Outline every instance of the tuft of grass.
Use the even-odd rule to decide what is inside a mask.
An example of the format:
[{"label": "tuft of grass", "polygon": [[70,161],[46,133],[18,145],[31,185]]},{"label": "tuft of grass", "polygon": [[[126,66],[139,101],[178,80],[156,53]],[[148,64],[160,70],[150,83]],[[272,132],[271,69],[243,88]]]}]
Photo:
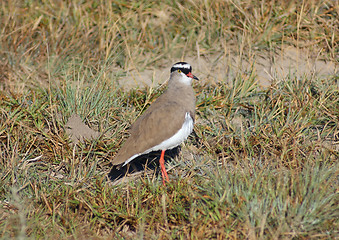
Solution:
[{"label": "tuft of grass", "polygon": [[[302,237],[313,237],[330,238],[336,235],[338,231],[327,231],[338,225],[335,220],[338,216],[337,198],[338,200],[337,183],[338,185],[336,165],[332,167],[316,165],[309,165],[299,172],[285,171],[256,166],[252,161],[249,166],[240,171],[236,170],[231,172],[224,168],[218,168],[211,170],[208,174],[209,181],[202,182],[200,187],[203,201],[199,203],[198,207],[202,214],[209,215],[215,222],[221,222],[225,229],[229,228],[230,233],[237,230],[240,224],[243,228],[247,229],[248,237],[253,238],[264,238],[271,239]],[[223,237],[231,237],[225,231]],[[229,227],[229,222],[233,222],[233,226]],[[325,191],[323,186],[327,186]]]}]

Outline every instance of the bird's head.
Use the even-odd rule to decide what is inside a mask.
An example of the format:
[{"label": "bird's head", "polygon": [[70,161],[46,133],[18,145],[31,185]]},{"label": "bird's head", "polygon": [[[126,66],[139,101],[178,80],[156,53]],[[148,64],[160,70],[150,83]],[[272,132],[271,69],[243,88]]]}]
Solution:
[{"label": "bird's head", "polygon": [[177,76],[179,81],[187,85],[191,85],[193,79],[199,80],[197,77],[192,74],[192,69],[191,65],[185,62],[178,62],[174,64],[171,69],[171,77],[176,76]]}]

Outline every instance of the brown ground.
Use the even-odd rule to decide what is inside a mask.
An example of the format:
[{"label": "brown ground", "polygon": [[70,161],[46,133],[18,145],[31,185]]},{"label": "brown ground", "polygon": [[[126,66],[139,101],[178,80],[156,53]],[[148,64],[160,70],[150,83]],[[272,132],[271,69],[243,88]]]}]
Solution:
[{"label": "brown ground", "polygon": [[[273,80],[283,80],[290,74],[300,77],[305,75],[308,76],[325,76],[337,74],[338,66],[335,62],[320,59],[320,52],[315,52],[305,49],[301,50],[294,47],[288,47],[283,50],[275,53],[265,51],[252,53],[252,56],[240,56],[231,51],[227,54],[219,54],[207,55],[196,57],[187,57],[183,60],[188,62],[192,65],[194,74],[200,78],[203,82],[212,83],[223,81],[226,79],[231,79],[230,76],[246,71],[250,71],[252,64],[256,72],[259,85],[264,87],[269,85]],[[127,72],[127,76],[119,80],[120,85],[126,89],[137,87],[150,86],[154,87],[165,82],[168,79],[170,66],[181,59],[174,59],[162,64],[164,67],[160,69],[150,68],[143,71],[139,71],[135,68]]]}]

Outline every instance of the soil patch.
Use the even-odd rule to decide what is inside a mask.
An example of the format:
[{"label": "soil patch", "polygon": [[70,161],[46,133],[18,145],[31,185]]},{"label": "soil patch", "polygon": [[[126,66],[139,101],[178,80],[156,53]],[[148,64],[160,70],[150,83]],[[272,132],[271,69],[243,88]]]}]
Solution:
[{"label": "soil patch", "polygon": [[249,56],[240,56],[231,51],[226,54],[220,54],[206,55],[194,57],[188,57],[184,59],[168,60],[164,63],[162,68],[154,68],[150,67],[142,71],[135,69],[128,71],[126,76],[122,77],[118,80],[119,84],[126,90],[137,87],[140,88],[147,86],[153,87],[165,83],[169,76],[169,70],[173,63],[183,60],[191,64],[193,68],[193,72],[203,83],[215,83],[223,81],[230,81],[235,75],[250,72],[253,67],[259,86],[263,87],[267,87],[274,81],[278,81],[283,80],[290,76],[299,78],[304,77],[327,77],[331,75],[336,75],[338,70],[338,64],[333,61],[329,61],[320,58],[320,54],[312,52],[311,50],[295,48],[296,47],[288,47],[274,53],[266,51],[256,52]]}]

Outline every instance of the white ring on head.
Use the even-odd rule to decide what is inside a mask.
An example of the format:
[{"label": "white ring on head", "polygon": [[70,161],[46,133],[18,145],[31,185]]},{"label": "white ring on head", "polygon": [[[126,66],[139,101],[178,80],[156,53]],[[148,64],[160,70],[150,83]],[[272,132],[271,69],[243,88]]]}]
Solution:
[{"label": "white ring on head", "polygon": [[190,65],[186,63],[187,64],[183,64],[179,63],[181,64],[174,64],[173,67],[176,68],[182,68],[189,69],[192,67]]}]

